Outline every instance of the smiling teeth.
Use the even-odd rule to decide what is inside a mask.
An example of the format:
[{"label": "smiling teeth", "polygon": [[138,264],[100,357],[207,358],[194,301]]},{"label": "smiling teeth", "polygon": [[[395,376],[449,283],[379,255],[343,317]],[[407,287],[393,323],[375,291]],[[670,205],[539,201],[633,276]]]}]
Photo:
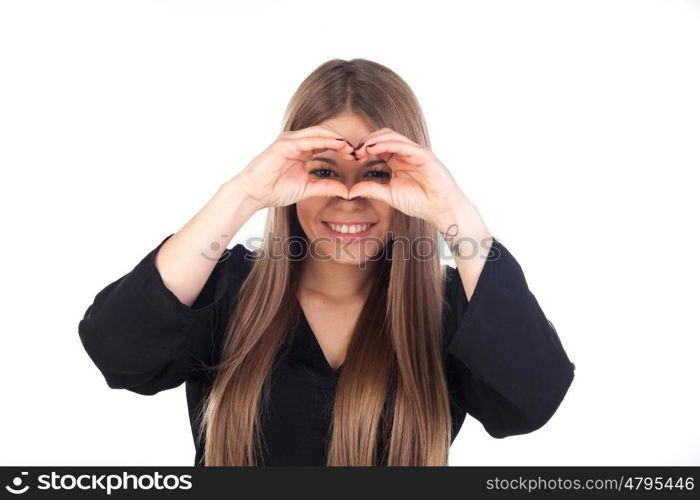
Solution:
[{"label": "smiling teeth", "polygon": [[334,231],[342,233],[350,233],[348,234],[360,233],[366,231],[370,226],[369,224],[359,225],[338,225],[327,223]]}]

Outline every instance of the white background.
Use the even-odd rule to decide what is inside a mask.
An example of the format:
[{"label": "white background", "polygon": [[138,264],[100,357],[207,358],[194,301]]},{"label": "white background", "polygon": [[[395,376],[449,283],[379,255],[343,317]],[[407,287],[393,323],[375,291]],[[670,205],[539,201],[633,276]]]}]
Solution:
[{"label": "white background", "polygon": [[[530,434],[494,440],[469,416],[451,450],[450,465],[700,465],[698,272],[697,175],[700,163],[700,1],[392,1],[372,2],[60,1],[21,1],[0,2],[0,141],[2,232],[2,296],[0,458],[1,465],[192,465],[194,453],[183,386],[150,397],[109,388],[79,342],[77,324],[98,291],[133,268],[144,255],[196,213],[220,184],[238,172],[279,134],[283,110],[296,87],[317,66],[330,58],[368,58],[392,68],[410,84],[425,110],[435,154],[451,170],[494,234],[518,259],[535,294],[577,368],[575,380],[557,413],[542,429]],[[235,238],[234,243],[261,233],[264,214],[260,211]]]}]

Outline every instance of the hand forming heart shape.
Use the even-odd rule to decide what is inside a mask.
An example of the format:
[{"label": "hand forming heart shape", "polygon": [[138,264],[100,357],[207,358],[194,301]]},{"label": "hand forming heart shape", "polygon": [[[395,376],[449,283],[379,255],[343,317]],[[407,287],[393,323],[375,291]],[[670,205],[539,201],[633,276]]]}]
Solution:
[{"label": "hand forming heart shape", "polygon": [[[273,144],[250,162],[235,178],[241,185],[252,204],[258,208],[289,205],[314,196],[328,197],[339,196],[344,198],[365,197],[382,201],[410,216],[421,218],[435,224],[448,218],[454,210],[469,203],[448,170],[431,151],[389,128],[384,128],[368,133],[356,147],[330,127],[319,125],[303,129],[281,133]],[[391,177],[388,183],[381,183],[371,180],[358,182],[348,190],[345,185],[332,179],[310,178],[305,165],[316,153],[332,149],[346,158],[361,161],[371,154],[382,158],[391,170]]]},{"label": "hand forming heart shape", "polygon": [[364,137],[359,145],[351,153],[359,162],[369,155],[375,155],[385,161],[393,173],[388,183],[379,183],[371,180],[359,182],[351,187],[348,197],[362,196],[383,201],[405,214],[435,223],[455,209],[468,201],[449,171],[431,151],[389,128],[383,128],[372,132]]}]

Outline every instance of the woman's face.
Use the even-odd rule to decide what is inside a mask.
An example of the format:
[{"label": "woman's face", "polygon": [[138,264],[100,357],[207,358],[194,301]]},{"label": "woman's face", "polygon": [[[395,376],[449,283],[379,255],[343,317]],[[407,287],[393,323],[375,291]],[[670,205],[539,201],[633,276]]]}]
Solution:
[{"label": "woman's face", "polygon": [[[359,265],[378,254],[389,239],[392,228],[394,211],[393,207],[381,201],[358,197],[352,200],[348,200],[338,197],[314,197],[296,203],[297,215],[301,226],[309,239],[311,250],[311,258],[320,258],[346,264]],[[349,190],[356,182],[365,181],[388,183],[391,173],[387,164],[377,156],[370,155],[362,160],[346,159],[334,151],[330,150],[316,154],[305,166],[311,177],[331,179],[343,183]],[[368,122],[361,116],[353,113],[334,117],[321,123],[332,128],[355,146],[359,145],[362,138],[373,130]]]}]

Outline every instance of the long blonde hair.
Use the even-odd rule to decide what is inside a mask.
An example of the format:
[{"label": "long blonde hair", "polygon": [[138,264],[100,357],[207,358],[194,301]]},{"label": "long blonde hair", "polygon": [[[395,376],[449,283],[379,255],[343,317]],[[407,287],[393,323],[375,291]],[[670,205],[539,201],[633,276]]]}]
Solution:
[{"label": "long blonde hair", "polygon": [[[395,239],[387,243],[371,291],[357,322],[337,384],[327,451],[327,465],[349,466],[394,465],[447,465],[452,428],[444,366],[442,320],[444,276],[439,258],[437,230],[428,222],[395,211],[394,224]],[[268,209],[263,242],[240,289],[224,336],[220,362],[208,367],[217,374],[199,412],[199,441],[205,436],[204,461],[206,466],[260,465],[262,453],[261,417],[269,403],[269,376],[276,355],[296,318],[296,292],[300,262],[291,257],[286,241],[304,239],[294,205]],[[396,73],[378,63],[363,59],[332,59],[318,66],[302,83],[289,102],[283,122],[283,131],[303,129],[348,111],[363,115],[375,128],[389,127],[427,148],[431,147],[422,111],[411,89]],[[432,244],[432,257],[415,258],[417,242]],[[409,243],[398,249],[398,240]],[[272,255],[286,258],[265,258]]]}]

